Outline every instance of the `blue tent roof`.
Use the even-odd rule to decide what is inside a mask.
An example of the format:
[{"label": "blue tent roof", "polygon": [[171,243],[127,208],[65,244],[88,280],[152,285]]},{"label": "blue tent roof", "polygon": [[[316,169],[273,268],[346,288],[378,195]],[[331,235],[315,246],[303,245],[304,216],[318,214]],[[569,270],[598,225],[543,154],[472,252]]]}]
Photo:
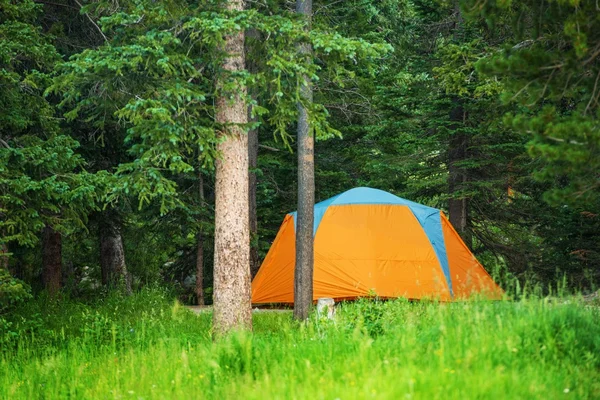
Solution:
[{"label": "blue tent roof", "polygon": [[[365,187],[354,188],[316,204],[314,210],[314,221],[313,234],[315,235],[322,219],[328,207],[339,205],[365,204],[382,205],[399,205],[409,207],[417,219],[427,235],[439,261],[448,284],[451,295],[453,294],[452,285],[441,223],[441,219],[440,210],[404,199],[382,190]],[[290,213],[294,218],[294,226],[296,225],[297,211]]]},{"label": "blue tent roof", "polygon": [[366,187],[358,187],[349,190],[322,202],[318,203],[317,206],[326,203],[339,205],[356,204],[382,204],[413,205],[413,206],[429,208],[435,211],[435,209],[404,199],[383,190]]},{"label": "blue tent roof", "polygon": [[[429,215],[434,214],[439,214],[440,210],[430,207],[404,199],[385,191],[366,187],[357,187],[315,204],[314,231],[315,234],[323,216],[328,206],[337,205],[366,204],[376,204],[399,205],[409,206],[416,216],[417,212],[420,216],[425,218]],[[291,213],[296,221],[297,210]]]}]

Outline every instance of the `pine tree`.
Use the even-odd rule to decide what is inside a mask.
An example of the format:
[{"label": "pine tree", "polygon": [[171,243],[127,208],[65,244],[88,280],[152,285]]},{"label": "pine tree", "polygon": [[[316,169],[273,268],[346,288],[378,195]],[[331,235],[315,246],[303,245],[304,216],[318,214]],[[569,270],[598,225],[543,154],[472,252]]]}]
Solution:
[{"label": "pine tree", "polygon": [[[298,125],[297,129],[298,155],[298,206],[296,226],[296,251],[294,297],[294,317],[299,320],[306,320],[313,302],[314,237],[313,233],[315,194],[314,169],[314,137],[307,109],[311,107],[313,98],[313,93],[310,80],[303,75],[300,90],[301,95],[298,105]],[[309,30],[312,17],[312,0],[296,0],[296,10],[306,21]],[[312,58],[310,44],[301,44],[298,50],[301,55],[307,57]]]},{"label": "pine tree", "polygon": [[4,39],[0,51],[0,84],[3,88],[0,94],[0,103],[4,106],[0,116],[0,229],[0,244],[2,248],[2,264],[6,265],[7,244],[33,246],[42,238],[43,251],[46,255],[42,275],[50,294],[56,294],[61,284],[61,234],[78,228],[84,223],[88,212],[96,207],[97,199],[94,190],[97,179],[83,170],[85,162],[76,151],[80,144],[61,132],[53,105],[44,95],[44,91],[50,84],[49,73],[61,60],[49,37],[42,32],[39,21],[42,5],[26,0],[16,5],[9,1],[0,2],[0,36]]},{"label": "pine tree", "polygon": [[[222,66],[223,72],[218,83],[219,93],[215,112],[217,122],[222,126],[220,135],[223,139],[217,147],[221,157],[216,163],[214,294],[213,324],[214,334],[220,336],[236,328],[252,329],[252,320],[250,294],[250,245],[248,212],[249,208],[248,183],[248,140],[244,126],[248,121],[246,98],[247,90],[244,83],[234,81],[235,74],[245,70],[244,46],[244,30],[226,35],[224,41],[225,55]],[[226,6],[229,11],[241,11],[245,8],[243,0],[230,0]]]}]

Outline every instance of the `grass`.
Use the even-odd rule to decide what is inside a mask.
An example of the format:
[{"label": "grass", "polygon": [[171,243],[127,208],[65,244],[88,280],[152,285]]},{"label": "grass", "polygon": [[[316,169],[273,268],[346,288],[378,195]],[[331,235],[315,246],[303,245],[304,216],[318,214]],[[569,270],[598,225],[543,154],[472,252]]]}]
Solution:
[{"label": "grass", "polygon": [[412,303],[401,300],[386,302],[366,301],[340,305],[335,324],[314,319],[302,326],[292,322],[291,313],[259,313],[254,315],[254,333],[235,333],[215,344],[210,337],[210,314],[195,315],[161,292],[145,291],[127,300],[111,297],[91,306],[66,301],[59,304],[42,301],[33,302],[9,316],[11,334],[4,332],[0,356],[0,399],[171,399],[194,398],[255,399],[439,399],[600,398],[600,310],[574,302],[562,304],[543,299],[528,299],[515,302]]}]

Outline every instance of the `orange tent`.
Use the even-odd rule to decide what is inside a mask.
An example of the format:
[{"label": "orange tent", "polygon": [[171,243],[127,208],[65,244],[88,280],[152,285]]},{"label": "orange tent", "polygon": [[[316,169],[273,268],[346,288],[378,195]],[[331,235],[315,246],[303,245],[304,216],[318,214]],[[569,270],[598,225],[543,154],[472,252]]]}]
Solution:
[{"label": "orange tent", "polygon": [[[501,290],[473,255],[441,211],[403,199],[384,191],[362,187],[350,190],[315,205],[314,214],[314,269],[313,292],[314,300],[324,297],[339,299],[351,299],[375,293],[381,297],[404,297],[412,299],[433,298],[448,300],[467,297],[479,292],[488,298],[497,299],[503,295]],[[295,231],[296,212],[287,214],[261,267],[252,283],[252,303],[294,303]]]}]

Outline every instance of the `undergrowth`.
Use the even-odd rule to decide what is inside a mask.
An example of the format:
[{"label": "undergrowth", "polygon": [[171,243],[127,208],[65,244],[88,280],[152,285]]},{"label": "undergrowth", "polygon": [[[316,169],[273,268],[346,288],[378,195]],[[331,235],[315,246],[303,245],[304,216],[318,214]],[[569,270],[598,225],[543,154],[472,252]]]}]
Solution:
[{"label": "undergrowth", "polygon": [[559,302],[546,298],[526,298],[519,301],[469,301],[453,303],[368,300],[339,304],[335,322],[313,316],[307,323],[299,324],[293,321],[290,312],[260,312],[254,314],[253,333],[237,332],[218,342],[211,341],[211,313],[194,314],[160,290],[145,290],[129,298],[108,297],[89,305],[67,300],[56,303],[40,298],[21,306],[4,319],[11,324],[10,333],[3,331],[0,358],[0,399],[61,398],[94,399],[234,398],[255,399],[375,399],[563,398],[600,398],[600,313],[596,307],[572,300]]}]

